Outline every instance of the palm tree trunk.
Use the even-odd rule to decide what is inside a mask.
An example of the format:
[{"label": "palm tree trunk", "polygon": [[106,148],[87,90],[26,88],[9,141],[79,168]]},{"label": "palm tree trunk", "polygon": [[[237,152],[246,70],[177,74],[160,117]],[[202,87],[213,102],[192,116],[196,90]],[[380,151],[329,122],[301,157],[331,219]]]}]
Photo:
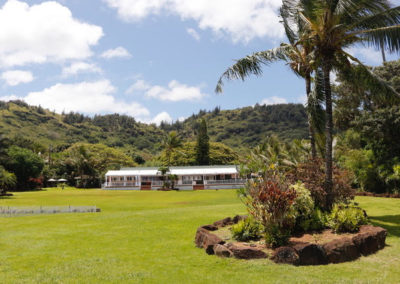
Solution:
[{"label": "palm tree trunk", "polygon": [[[314,129],[312,123],[312,118],[310,114],[308,114],[308,115],[309,135],[311,147],[312,159],[316,159],[317,155],[315,141],[315,136]],[[305,78],[306,84],[306,90],[307,98],[308,100],[311,94],[311,78],[310,74],[307,74]]]},{"label": "palm tree trunk", "polygon": [[383,40],[381,40],[380,44],[382,55],[383,63],[386,63],[386,57],[385,53],[384,44]]},{"label": "palm tree trunk", "polygon": [[323,72],[324,86],[326,98],[326,152],[325,156],[326,168],[325,186],[326,194],[326,205],[327,209],[331,208],[333,204],[333,191],[332,193],[333,185],[333,149],[332,145],[333,141],[333,126],[332,103],[332,96],[331,91],[330,76],[331,66],[329,58],[325,58],[323,62]]}]

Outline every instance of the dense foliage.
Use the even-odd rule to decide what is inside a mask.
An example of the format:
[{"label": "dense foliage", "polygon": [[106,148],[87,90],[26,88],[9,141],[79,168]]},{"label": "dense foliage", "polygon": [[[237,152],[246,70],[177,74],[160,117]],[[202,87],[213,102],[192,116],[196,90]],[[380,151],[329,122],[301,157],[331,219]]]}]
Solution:
[{"label": "dense foliage", "polygon": [[362,224],[363,225],[368,224],[368,219],[365,211],[358,207],[353,206],[349,206],[336,204],[333,208],[331,213],[328,217],[328,223],[331,228],[338,233],[351,232],[357,232]]},{"label": "dense foliage", "polygon": [[[297,166],[287,173],[288,180],[292,183],[302,182],[310,192],[316,207],[327,210],[330,208],[327,205],[327,193],[324,187],[324,174],[325,170],[323,160],[319,159],[311,160],[297,165]],[[334,203],[341,202],[347,202],[354,197],[354,191],[351,187],[348,173],[339,168],[334,165],[333,172],[333,176],[334,184],[331,197]]]},{"label": "dense foliage", "polygon": [[[353,86],[339,77],[339,85],[335,88],[336,96],[335,123],[344,131],[338,136],[337,149],[335,155],[338,164],[353,173],[353,185],[367,191],[378,193],[397,193],[400,189],[400,180],[397,174],[396,170],[400,163],[400,149],[398,141],[400,140],[400,99],[394,100],[378,90],[373,90],[360,84]],[[382,67],[377,67],[373,71],[389,83],[395,90],[400,91],[400,61],[385,63]]]},{"label": "dense foliage", "polygon": [[249,212],[262,226],[265,234],[265,238],[267,243],[274,247],[285,245],[288,241],[290,237],[293,220],[291,214],[291,209],[296,197],[296,193],[285,180],[280,177],[275,171],[270,171],[261,181],[253,180],[249,182],[247,188],[241,192],[241,197]]},{"label": "dense foliage", "polygon": [[184,121],[177,121],[172,124],[163,123],[158,127],[153,124],[146,124],[138,122],[133,118],[125,115],[98,115],[92,118],[76,113],[58,114],[42,108],[31,106],[22,101],[0,102],[0,133],[6,134],[10,138],[17,136],[28,137],[48,149],[51,144],[54,149],[61,148],[67,148],[77,142],[94,143],[99,143],[112,147],[117,147],[141,156],[148,160],[160,151],[163,137],[171,131],[177,131],[183,140],[195,141],[200,119],[206,119],[210,141],[220,142],[236,149],[255,146],[259,144],[271,134],[277,134],[281,138],[286,140],[307,138],[307,120],[304,106],[300,104],[274,105],[270,106],[260,105],[232,110],[221,110],[217,108],[212,111],[202,111],[189,117]]},{"label": "dense foliage", "polygon": [[237,240],[245,242],[253,240],[257,240],[261,238],[263,229],[260,223],[254,220],[255,219],[251,216],[241,221],[231,227],[232,237]]},{"label": "dense foliage", "polygon": [[42,158],[29,149],[23,148],[16,146],[11,146],[7,152],[7,160],[4,165],[7,170],[12,172],[16,175],[17,181],[16,188],[20,190],[33,189],[41,185],[41,181],[36,179],[40,176],[44,166],[44,162]]},{"label": "dense foliage", "polygon": [[[221,143],[214,142],[210,142],[209,159],[209,164],[214,165],[226,165],[237,164],[239,159],[238,154],[234,150],[227,146]],[[171,156],[171,166],[192,166],[197,165],[196,158],[196,142],[186,142],[180,147],[176,149],[173,152]],[[163,151],[160,157],[161,161],[165,161],[167,160],[165,151]]]},{"label": "dense foliage", "polygon": [[132,158],[126,155],[119,150],[99,144],[76,143],[69,148],[62,152],[55,162],[55,168],[58,176],[63,176],[69,180],[73,185],[77,179],[77,187],[99,187],[104,179],[104,175],[107,170],[116,170],[122,167],[127,167],[136,165]]}]

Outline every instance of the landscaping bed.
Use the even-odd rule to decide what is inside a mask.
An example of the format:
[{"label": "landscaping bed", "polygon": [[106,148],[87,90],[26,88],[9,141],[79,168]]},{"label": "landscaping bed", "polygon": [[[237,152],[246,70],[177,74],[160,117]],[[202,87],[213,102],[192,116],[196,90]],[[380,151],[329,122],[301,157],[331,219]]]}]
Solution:
[{"label": "landscaping bed", "polygon": [[207,254],[214,254],[221,257],[234,257],[240,259],[251,259],[268,258],[277,263],[284,263],[296,265],[321,265],[331,263],[338,263],[352,261],[360,257],[372,254],[384,248],[387,232],[384,228],[368,225],[363,225],[357,233],[334,234],[331,229],[327,229],[320,232],[308,233],[291,237],[287,246],[283,246],[273,249],[266,244],[264,240],[245,242],[238,242],[232,239],[229,227],[248,217],[238,215],[232,218],[229,217],[215,222],[213,224],[201,226],[197,230],[195,238],[195,243],[197,247],[205,249]]}]

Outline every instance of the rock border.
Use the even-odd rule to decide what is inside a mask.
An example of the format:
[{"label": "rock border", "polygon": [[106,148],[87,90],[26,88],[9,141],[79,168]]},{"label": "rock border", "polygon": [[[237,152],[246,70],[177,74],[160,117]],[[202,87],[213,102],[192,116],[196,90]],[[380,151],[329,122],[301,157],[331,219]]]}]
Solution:
[{"label": "rock border", "polygon": [[202,248],[210,255],[216,255],[220,257],[234,257],[240,259],[254,259],[269,258],[276,263],[281,263],[301,266],[308,265],[323,265],[331,263],[341,263],[355,260],[362,256],[366,256],[377,252],[385,247],[385,242],[387,234],[387,230],[380,227],[369,225],[364,225],[360,227],[360,231],[355,235],[351,237],[344,236],[342,239],[336,239],[322,245],[311,243],[298,243],[283,247],[276,248],[270,256],[265,252],[263,247],[255,245],[238,242],[233,242],[227,243],[212,232],[222,228],[231,225],[237,224],[240,220],[245,220],[247,216],[237,214],[234,218],[228,217],[220,220],[208,225],[204,225],[198,228],[195,237],[195,243],[198,248]]}]

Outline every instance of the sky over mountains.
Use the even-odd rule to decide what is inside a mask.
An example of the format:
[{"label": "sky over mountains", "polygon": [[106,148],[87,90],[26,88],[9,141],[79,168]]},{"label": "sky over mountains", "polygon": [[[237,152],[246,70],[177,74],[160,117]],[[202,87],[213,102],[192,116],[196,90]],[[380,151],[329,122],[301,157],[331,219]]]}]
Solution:
[{"label": "sky over mountains", "polygon": [[[280,0],[88,0],[35,1],[9,0],[0,2],[0,100],[21,99],[33,105],[39,105],[60,112],[76,111],[91,115],[98,113],[124,113],[146,122],[170,121],[184,118],[201,109],[211,109],[217,106],[227,109],[260,103],[271,104],[304,101],[304,84],[290,72],[288,67],[281,63],[266,67],[263,78],[251,78],[245,82],[227,82],[224,95],[214,95],[214,88],[219,75],[237,59],[256,51],[272,48],[285,40],[277,12],[281,4]],[[381,63],[380,52],[362,47],[353,48],[351,52],[367,64],[376,65]],[[399,57],[392,54],[391,59]]]}]

